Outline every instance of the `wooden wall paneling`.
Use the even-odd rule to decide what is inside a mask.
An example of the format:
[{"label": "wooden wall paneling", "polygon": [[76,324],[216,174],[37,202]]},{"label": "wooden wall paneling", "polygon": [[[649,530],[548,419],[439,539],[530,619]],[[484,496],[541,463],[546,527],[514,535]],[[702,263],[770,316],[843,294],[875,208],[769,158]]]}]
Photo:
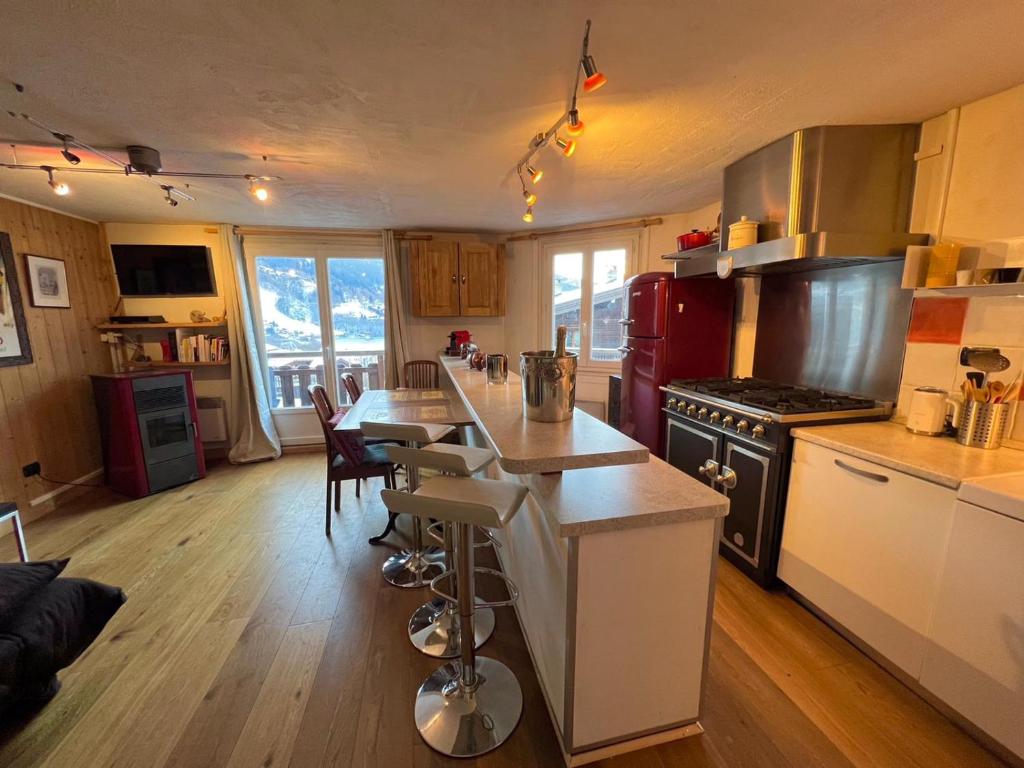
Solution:
[{"label": "wooden wall paneling", "polygon": [[[47,476],[72,481],[103,466],[89,374],[110,372],[110,355],[94,327],[111,312],[118,296],[112,268],[98,224],[0,198],[0,231],[10,234],[34,358],[33,364],[0,369],[0,498],[17,502],[27,520],[51,508],[52,503],[31,511],[30,500],[60,487],[36,478],[22,478],[21,466],[38,460]],[[31,307],[24,257],[26,252],[65,260],[72,308],[68,309]]]}]

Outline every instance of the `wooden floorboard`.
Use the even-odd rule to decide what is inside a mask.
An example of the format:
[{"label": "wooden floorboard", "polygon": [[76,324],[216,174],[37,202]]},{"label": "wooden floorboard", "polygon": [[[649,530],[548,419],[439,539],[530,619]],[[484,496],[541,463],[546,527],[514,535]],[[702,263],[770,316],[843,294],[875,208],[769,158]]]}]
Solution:
[{"label": "wooden floorboard", "polygon": [[[0,766],[163,768],[262,766],[365,768],[556,768],[562,764],[558,744],[513,611],[498,609],[496,631],[483,652],[507,662],[522,683],[526,711],[519,728],[500,750],[474,760],[454,761],[436,754],[421,742],[413,724],[413,694],[437,662],[416,652],[408,642],[405,623],[426,595],[387,586],[379,566],[392,549],[365,544],[387,519],[373,482],[355,499],[353,482],[346,483],[331,539],[323,536],[323,455],[294,453],[278,461],[243,467],[216,465],[205,480],[145,499],[126,500],[100,489],[27,526],[29,545],[34,558],[72,557],[67,573],[120,585],[130,598],[93,646],[61,676],[64,690],[35,717],[9,721],[0,727]],[[786,595],[764,592],[723,561],[720,569],[702,735],[602,761],[597,768],[743,767],[998,766],[1001,762]]]}]

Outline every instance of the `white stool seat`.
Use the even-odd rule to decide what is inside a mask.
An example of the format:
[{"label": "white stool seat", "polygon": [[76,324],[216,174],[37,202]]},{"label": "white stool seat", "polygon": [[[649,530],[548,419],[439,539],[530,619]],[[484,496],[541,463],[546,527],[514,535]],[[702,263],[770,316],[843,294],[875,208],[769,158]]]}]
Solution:
[{"label": "white stool seat", "polygon": [[409,422],[385,422],[363,421],[360,425],[360,429],[364,436],[370,438],[378,438],[423,444],[432,443],[442,438],[457,429],[450,425]]},{"label": "white stool seat", "polygon": [[490,528],[503,528],[519,509],[529,491],[522,483],[485,479],[479,479],[441,476],[427,480],[412,494],[388,490],[381,491],[381,497],[386,507],[392,512],[409,514]]},{"label": "white stool seat", "polygon": [[495,458],[494,453],[487,449],[447,443],[433,443],[418,450],[399,446],[389,446],[388,453],[389,459],[395,463],[446,472],[465,477],[469,477],[493,462]]}]

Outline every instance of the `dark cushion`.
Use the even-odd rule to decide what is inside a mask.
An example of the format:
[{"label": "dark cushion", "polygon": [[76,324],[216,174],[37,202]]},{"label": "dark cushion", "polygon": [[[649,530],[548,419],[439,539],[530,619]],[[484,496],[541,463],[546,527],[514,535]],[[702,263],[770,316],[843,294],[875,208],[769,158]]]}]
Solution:
[{"label": "dark cushion", "polygon": [[58,670],[70,665],[96,638],[110,619],[126,600],[121,589],[84,579],[62,578],[52,582],[27,603],[14,619],[0,629],[0,650],[0,657],[9,659],[11,642],[19,646],[14,680],[0,679],[0,683],[16,682],[20,684],[37,683],[48,679]]},{"label": "dark cushion", "polygon": [[0,629],[17,615],[20,608],[34,595],[51,583],[64,569],[68,560],[41,561],[25,563],[0,563]]},{"label": "dark cushion", "polygon": [[0,502],[0,515],[1,515],[17,510],[17,505],[13,502]]},{"label": "dark cushion", "polygon": [[[391,463],[387,455],[387,445],[394,445],[394,443],[377,443],[379,444],[365,445],[360,466],[377,466],[389,464]],[[338,467],[343,466],[347,464],[341,455],[335,457],[333,466]]]}]

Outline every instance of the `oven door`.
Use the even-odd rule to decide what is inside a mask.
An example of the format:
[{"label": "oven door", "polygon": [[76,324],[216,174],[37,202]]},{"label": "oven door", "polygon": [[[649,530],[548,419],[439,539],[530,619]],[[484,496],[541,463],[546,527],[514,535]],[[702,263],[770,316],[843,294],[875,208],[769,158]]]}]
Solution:
[{"label": "oven door", "polygon": [[191,416],[190,408],[186,407],[137,414],[145,462],[148,465],[195,454],[195,426]]},{"label": "oven door", "polygon": [[726,437],[723,445],[721,473],[724,479],[717,488],[730,499],[730,511],[724,522],[722,543],[761,574],[767,583],[773,578],[777,553],[773,551],[773,539],[782,513],[778,508],[778,489],[782,459],[778,454],[760,449],[748,442]]},{"label": "oven door", "polygon": [[705,484],[714,487],[715,472],[710,472],[708,476],[700,472],[710,460],[717,469],[721,462],[721,453],[720,448],[724,435],[718,432],[706,429],[682,418],[666,414],[666,445],[665,458],[666,462],[688,475]]}]

